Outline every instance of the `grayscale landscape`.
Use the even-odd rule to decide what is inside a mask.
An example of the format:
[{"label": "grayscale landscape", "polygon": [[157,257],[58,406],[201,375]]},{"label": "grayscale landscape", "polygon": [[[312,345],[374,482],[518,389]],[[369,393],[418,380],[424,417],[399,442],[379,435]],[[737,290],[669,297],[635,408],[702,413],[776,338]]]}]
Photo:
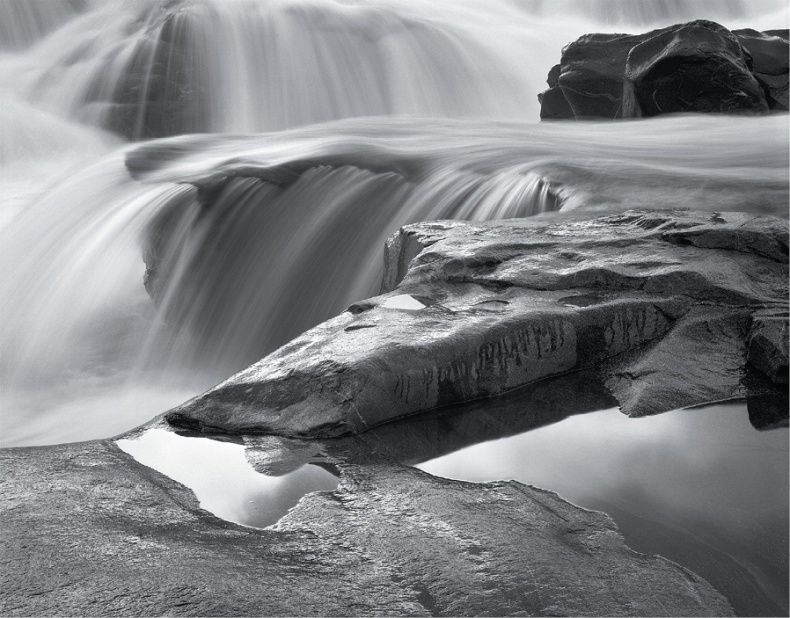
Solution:
[{"label": "grayscale landscape", "polygon": [[790,6],[779,0],[0,0],[0,616],[788,616],[788,220],[789,212],[788,33]]}]

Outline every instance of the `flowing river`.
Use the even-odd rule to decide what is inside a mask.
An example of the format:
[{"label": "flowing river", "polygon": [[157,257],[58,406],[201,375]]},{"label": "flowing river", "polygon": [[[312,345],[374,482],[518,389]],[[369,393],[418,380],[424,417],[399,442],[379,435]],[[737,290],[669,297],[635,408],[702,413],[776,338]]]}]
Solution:
[{"label": "flowing river", "polygon": [[[565,44],[588,32],[637,32],[699,18],[761,30],[787,28],[790,12],[784,0],[458,0],[451,3],[414,0],[0,0],[0,397],[0,446],[29,446],[115,436],[154,417],[254,362],[298,334],[379,290],[384,240],[406,223],[441,218],[480,220],[533,216],[549,218],[641,208],[692,208],[715,212],[733,210],[788,216],[788,116],[734,117],[681,115],[628,122],[540,122],[537,96]],[[508,476],[549,487],[580,504],[612,513],[636,549],[661,552],[701,572],[733,599],[739,613],[787,613],[787,556],[769,546],[787,544],[787,429],[754,432],[742,406],[688,416],[677,413],[642,423],[601,412],[510,438],[513,429],[494,434],[502,441],[474,446],[480,438],[461,436],[456,453],[424,454],[412,462],[435,474],[476,481]],[[246,469],[239,446],[181,441],[182,457],[232,457],[244,513],[222,492],[215,512],[248,525],[267,526],[281,515],[254,511],[251,504],[274,491],[285,510],[302,495]],[[636,487],[621,470],[649,449],[655,459],[672,459],[674,466],[642,465],[631,472],[652,478]],[[212,490],[229,487],[220,467],[208,462],[217,479],[195,492],[210,506]],[[758,500],[766,507],[756,528],[743,519]],[[707,437],[704,454],[696,454],[689,427]],[[317,468],[318,488],[334,488],[334,476]],[[702,546],[714,547],[724,558],[708,559]],[[153,445],[152,460],[172,447]],[[705,435],[716,414],[723,424]]]},{"label": "flowing river", "polygon": [[[787,206],[787,115],[762,118],[679,117],[627,123],[539,123],[537,95],[562,46],[586,31],[639,30],[702,16],[735,26],[777,27],[787,23],[787,7],[771,1],[621,2],[542,1],[456,2],[451,11],[434,3],[399,0],[344,2],[324,0],[135,2],[68,0],[22,3],[5,1],[0,65],[1,113],[0,281],[3,408],[2,445],[39,444],[108,436],[138,424],[248,365],[309,327],[378,290],[384,240],[404,223],[434,218],[491,219],[579,209],[609,211],[635,207],[673,207],[680,203],[711,210],[744,209],[767,213],[784,212]],[[205,187],[222,174],[233,179],[206,199]]]}]

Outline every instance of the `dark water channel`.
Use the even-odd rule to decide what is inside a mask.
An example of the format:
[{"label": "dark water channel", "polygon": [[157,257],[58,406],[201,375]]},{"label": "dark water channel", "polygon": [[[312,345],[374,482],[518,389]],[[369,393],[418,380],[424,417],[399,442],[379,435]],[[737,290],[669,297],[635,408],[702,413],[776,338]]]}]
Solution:
[{"label": "dark water channel", "polygon": [[339,481],[332,462],[377,463],[388,460],[417,467],[436,476],[473,482],[511,479],[552,490],[580,507],[603,511],[614,519],[630,547],[639,552],[662,555],[701,575],[728,598],[739,616],[788,616],[788,432],[785,412],[761,417],[762,406],[740,402],[677,411],[640,419],[629,419],[612,406],[611,397],[583,375],[549,382],[504,397],[421,415],[345,439],[308,442],[265,436],[217,440],[181,436],[161,428],[148,429],[140,438],[118,441],[120,447],[145,464],[192,488],[204,508],[224,519],[257,528],[276,523],[307,492],[335,490]]}]

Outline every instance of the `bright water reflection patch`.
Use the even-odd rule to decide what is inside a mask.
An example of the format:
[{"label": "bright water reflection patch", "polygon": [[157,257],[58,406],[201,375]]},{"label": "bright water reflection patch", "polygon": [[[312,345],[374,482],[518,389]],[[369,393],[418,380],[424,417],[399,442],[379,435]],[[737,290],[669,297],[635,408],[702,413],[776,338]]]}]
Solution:
[{"label": "bright water reflection patch", "polygon": [[223,519],[248,526],[261,528],[274,524],[307,493],[318,491],[332,491],[338,486],[338,478],[317,465],[307,464],[280,476],[270,476],[257,472],[247,460],[244,445],[203,438],[185,437],[164,429],[154,428],[146,431],[139,438],[117,440],[117,446],[141,463],[156,470],[191,489],[199,500],[201,507]]},{"label": "bright water reflection patch", "polygon": [[390,309],[395,309],[412,310],[412,311],[424,309],[427,306],[409,294],[400,294],[388,298],[379,306]]},{"label": "bright water reflection patch", "polygon": [[578,505],[608,513],[615,520],[631,548],[641,552],[666,556],[701,575],[727,596],[739,615],[788,615],[788,433],[786,428],[758,432],[750,423],[745,404],[729,404],[679,411],[633,420],[614,409],[578,415],[516,436],[480,443],[418,465],[420,469],[438,476],[475,482],[511,479],[553,490]]}]

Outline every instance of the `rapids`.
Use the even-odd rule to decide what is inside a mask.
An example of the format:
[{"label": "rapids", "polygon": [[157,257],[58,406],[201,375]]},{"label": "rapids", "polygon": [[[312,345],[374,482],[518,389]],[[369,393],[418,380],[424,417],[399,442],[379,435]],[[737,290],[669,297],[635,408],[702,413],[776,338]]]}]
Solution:
[{"label": "rapids", "polygon": [[787,213],[787,115],[762,118],[678,117],[619,123],[538,123],[537,95],[562,46],[585,32],[647,29],[699,17],[717,20],[729,27],[786,28],[789,14],[784,2],[771,0],[599,2],[526,0],[437,3],[402,0],[145,1],[55,0],[46,3],[1,1],[0,220],[0,366],[3,400],[0,445],[41,444],[109,436],[133,427],[246,366],[309,327],[378,290],[384,239],[404,223],[435,218],[482,219],[688,205],[712,211],[734,209],[777,214]]}]

